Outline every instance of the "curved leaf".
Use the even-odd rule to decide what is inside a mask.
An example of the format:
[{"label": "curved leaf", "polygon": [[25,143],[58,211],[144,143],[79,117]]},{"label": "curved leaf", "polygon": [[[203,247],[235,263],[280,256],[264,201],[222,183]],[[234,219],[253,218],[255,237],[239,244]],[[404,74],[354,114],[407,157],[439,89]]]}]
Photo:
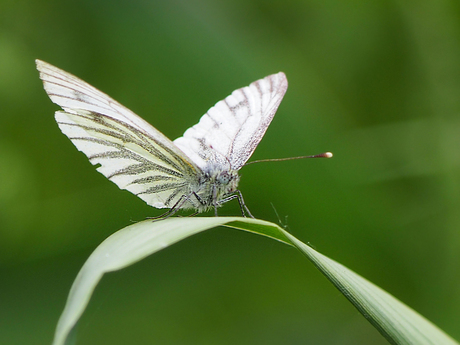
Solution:
[{"label": "curved leaf", "polygon": [[221,225],[266,236],[297,248],[311,260],[315,265],[373,325],[392,344],[415,344],[452,345],[459,344],[430,322],[410,308],[386,292],[342,265],[321,254],[299,240],[275,224],[260,220],[236,217],[198,217],[194,218],[171,218],[155,222],[148,220],[131,225],[115,233],[102,242],[90,256],[76,277],[69,294],[66,305],[58,323],[53,345],[65,345],[72,330],[89,302],[91,295],[104,273],[124,268],[168,246],[196,233]]}]

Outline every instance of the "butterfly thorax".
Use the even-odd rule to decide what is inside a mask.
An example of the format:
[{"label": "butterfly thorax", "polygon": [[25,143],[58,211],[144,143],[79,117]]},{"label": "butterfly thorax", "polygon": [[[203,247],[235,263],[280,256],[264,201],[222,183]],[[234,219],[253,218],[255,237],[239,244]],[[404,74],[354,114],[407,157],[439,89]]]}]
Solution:
[{"label": "butterfly thorax", "polygon": [[203,170],[203,174],[200,176],[194,191],[200,200],[197,210],[201,212],[208,210],[215,207],[219,207],[224,202],[226,198],[237,190],[238,183],[240,178],[237,172],[237,170],[227,169],[219,165],[209,165]]}]

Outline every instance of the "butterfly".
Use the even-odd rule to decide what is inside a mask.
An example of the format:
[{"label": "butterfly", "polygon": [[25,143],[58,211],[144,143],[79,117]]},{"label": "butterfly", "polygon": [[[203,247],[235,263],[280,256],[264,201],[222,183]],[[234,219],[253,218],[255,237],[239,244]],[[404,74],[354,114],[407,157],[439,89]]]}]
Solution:
[{"label": "butterfly", "polygon": [[98,165],[97,170],[122,189],[126,189],[144,200],[147,204],[157,208],[170,208],[160,218],[168,217],[181,209],[194,209],[197,213],[213,209],[217,217],[217,208],[230,200],[237,199],[243,215],[253,217],[237,187],[240,179],[238,172],[251,156],[268,128],[288,87],[286,76],[281,72],[266,77],[237,90],[208,110],[198,123],[185,131],[182,137],[172,141],[140,117],[105,94],[77,77],[41,60],[35,61],[46,91],[52,102],[63,108],[54,114],[60,130],[70,139],[77,149],[85,154],[93,165]]}]

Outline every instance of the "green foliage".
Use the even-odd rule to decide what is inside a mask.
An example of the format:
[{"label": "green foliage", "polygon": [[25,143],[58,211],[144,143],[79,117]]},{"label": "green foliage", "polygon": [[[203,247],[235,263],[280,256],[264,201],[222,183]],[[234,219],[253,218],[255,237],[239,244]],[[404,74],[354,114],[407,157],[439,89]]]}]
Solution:
[{"label": "green foliage", "polygon": [[156,252],[192,235],[220,225],[251,232],[265,236],[295,247],[308,257],[315,265],[347,298],[392,344],[445,345],[459,344],[427,320],[389,294],[342,265],[319,253],[276,225],[262,220],[237,218],[233,217],[202,218],[171,218],[154,222],[147,220],[127,227],[111,235],[92,253],[78,274],[70,291],[66,306],[58,324],[53,345],[63,345],[85,309],[96,286],[104,274],[124,268],[135,263]]}]

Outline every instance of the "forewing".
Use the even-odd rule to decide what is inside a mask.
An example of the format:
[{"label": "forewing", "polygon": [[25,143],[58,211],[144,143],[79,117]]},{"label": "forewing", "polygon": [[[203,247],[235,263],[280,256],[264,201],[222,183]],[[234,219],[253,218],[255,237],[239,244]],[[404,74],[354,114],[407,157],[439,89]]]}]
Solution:
[{"label": "forewing", "polygon": [[213,107],[200,119],[199,123],[188,129],[183,136],[175,140],[174,143],[203,170],[209,162],[221,165],[230,165],[232,169],[238,170],[245,164],[252,154],[268,128],[287,89],[288,83],[284,73],[280,72],[254,82],[248,86],[234,91],[231,95],[219,102]]},{"label": "forewing", "polygon": [[37,66],[46,91],[53,102],[62,107],[65,111],[57,111],[55,117],[61,130],[79,150],[86,154],[92,164],[100,164],[97,170],[119,186],[137,195],[148,204],[158,208],[171,207],[188,189],[189,184],[196,180],[199,168],[192,162],[166,137],[141,118],[100,91],[74,76],[42,61],[37,60]]}]

